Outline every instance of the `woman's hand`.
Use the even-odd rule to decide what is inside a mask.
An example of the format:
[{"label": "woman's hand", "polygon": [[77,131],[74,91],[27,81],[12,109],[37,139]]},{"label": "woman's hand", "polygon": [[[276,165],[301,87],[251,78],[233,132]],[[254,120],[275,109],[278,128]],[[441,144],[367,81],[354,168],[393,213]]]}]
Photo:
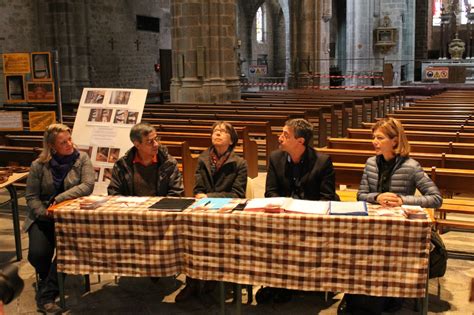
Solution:
[{"label": "woman's hand", "polygon": [[402,200],[399,196],[395,194],[390,192],[385,192],[387,193],[382,193],[378,195],[376,201],[381,205],[385,207],[397,207],[402,205],[403,204]]}]

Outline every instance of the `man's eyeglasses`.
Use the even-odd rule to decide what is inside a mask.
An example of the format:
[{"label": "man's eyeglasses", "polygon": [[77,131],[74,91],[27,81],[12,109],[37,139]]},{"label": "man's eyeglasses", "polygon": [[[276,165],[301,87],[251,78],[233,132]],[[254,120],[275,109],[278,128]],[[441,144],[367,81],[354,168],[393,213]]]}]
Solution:
[{"label": "man's eyeglasses", "polygon": [[160,139],[160,138],[161,137],[157,136],[156,137],[151,139],[147,139],[145,142],[145,144],[149,145],[153,145],[156,141],[156,143],[159,143]]}]

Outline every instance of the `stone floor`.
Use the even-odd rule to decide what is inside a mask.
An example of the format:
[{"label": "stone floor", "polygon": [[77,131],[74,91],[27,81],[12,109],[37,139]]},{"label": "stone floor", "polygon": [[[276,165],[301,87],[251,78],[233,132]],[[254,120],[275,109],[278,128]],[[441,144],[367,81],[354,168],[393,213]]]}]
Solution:
[{"label": "stone floor", "polygon": [[[194,299],[184,303],[175,303],[174,298],[183,285],[184,275],[160,279],[156,284],[148,278],[139,278],[121,277],[116,280],[111,275],[103,275],[99,280],[97,276],[91,275],[91,292],[83,294],[82,276],[71,276],[66,279],[67,314],[219,314],[218,292],[205,300]],[[449,258],[447,274],[440,281],[440,289],[438,293],[438,279],[432,279],[429,284],[429,314],[474,314],[474,303],[468,301],[471,280],[474,276],[474,262],[471,254],[471,260]],[[34,270],[26,259],[28,250],[28,235],[22,234],[23,258],[22,262],[16,262],[15,250],[10,209],[8,203],[0,207],[0,267],[9,262],[19,265],[20,275],[25,280],[25,288],[18,298],[5,307],[5,314],[36,314],[34,283],[35,279]],[[342,294],[329,295],[326,301],[324,293],[310,292],[298,292],[289,303],[283,304],[257,305],[254,298],[250,305],[242,304],[242,314],[335,314]],[[443,235],[447,248],[474,253],[474,234],[451,231]],[[264,174],[254,181],[255,198],[262,196],[264,185]],[[415,314],[413,300],[406,300],[403,309],[395,314]],[[226,314],[235,314],[235,307],[229,294],[229,298],[226,304]],[[23,221],[26,213],[23,197],[20,201],[21,220]],[[0,192],[0,202],[6,200],[6,192]],[[247,301],[246,291],[243,289],[243,303]],[[258,288],[256,285],[253,289],[253,295]]]}]

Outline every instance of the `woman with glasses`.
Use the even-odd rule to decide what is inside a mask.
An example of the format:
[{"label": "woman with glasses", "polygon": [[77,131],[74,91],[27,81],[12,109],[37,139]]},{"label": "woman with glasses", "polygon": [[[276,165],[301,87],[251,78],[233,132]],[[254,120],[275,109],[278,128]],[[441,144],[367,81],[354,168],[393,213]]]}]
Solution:
[{"label": "woman with glasses", "polygon": [[[231,124],[223,121],[218,121],[212,127],[211,138],[212,144],[207,150],[199,155],[197,168],[195,174],[195,183],[194,190],[195,198],[245,198],[247,181],[247,165],[246,161],[235,153],[234,149],[238,141],[238,136],[235,130]],[[200,294],[206,294],[213,290],[215,283],[210,281],[201,281],[187,277],[185,288],[176,296],[175,301],[180,302]]]},{"label": "woman with glasses", "polygon": [[139,123],[132,127],[130,134],[130,139],[134,146],[122,157],[115,162],[112,173],[112,177],[108,189],[108,195],[139,196],[174,196],[179,197],[183,195],[184,190],[182,176],[178,168],[177,161],[168,152],[165,146],[159,145],[159,138],[154,127],[147,123]]},{"label": "woman with glasses", "polygon": [[54,302],[59,293],[57,278],[56,263],[53,259],[55,248],[54,220],[47,208],[57,203],[91,194],[94,187],[95,173],[89,157],[86,153],[78,151],[72,141],[70,128],[62,124],[52,124],[44,131],[43,150],[38,159],[32,163],[27,181],[25,196],[29,210],[29,214],[25,221],[25,228],[29,236],[29,247],[28,260],[34,267],[39,277],[38,288],[36,295],[37,306],[40,311],[47,314],[54,314],[62,312],[61,308]]}]

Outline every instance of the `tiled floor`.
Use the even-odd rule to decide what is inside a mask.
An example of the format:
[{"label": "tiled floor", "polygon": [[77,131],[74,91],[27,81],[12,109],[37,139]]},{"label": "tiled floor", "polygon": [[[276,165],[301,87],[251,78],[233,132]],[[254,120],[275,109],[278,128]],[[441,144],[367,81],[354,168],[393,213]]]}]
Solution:
[{"label": "tiled floor", "polygon": [[[68,313],[73,314],[219,314],[218,293],[204,300],[194,299],[184,303],[175,303],[174,298],[182,286],[185,277],[181,274],[176,278],[162,278],[156,284],[147,278],[138,278],[120,277],[116,283],[112,276],[106,275],[102,276],[99,283],[97,276],[92,275],[91,280],[91,292],[83,294],[82,277],[72,276],[67,278],[66,285]],[[441,288],[438,295],[438,279],[431,280],[429,289],[430,295],[429,314],[474,314],[474,304],[468,301],[471,280],[474,276],[474,260],[449,259],[446,276],[440,280]],[[252,305],[243,304],[242,309],[242,314],[336,314],[337,306],[343,294],[329,295],[325,301],[325,294],[315,292],[300,292],[289,303],[283,304],[257,305],[254,298]],[[28,236],[23,233],[22,238],[24,260],[18,263],[21,277],[25,280],[25,287],[20,297],[5,307],[6,314],[36,314],[36,308],[34,298],[34,270],[26,259],[28,248]],[[0,208],[0,265],[15,261],[15,252],[12,223],[9,205],[5,205]],[[443,237],[448,248],[466,251],[474,252],[474,233],[447,232]],[[264,188],[264,176],[263,174],[253,182],[255,197],[262,197]],[[407,300],[402,310],[396,314],[414,314],[412,300]],[[226,314],[235,314],[235,305],[229,301],[226,305]],[[26,207],[21,205],[20,209],[23,222],[26,211]],[[0,201],[6,200],[5,192],[1,192]],[[243,289],[243,303],[247,301],[246,293]],[[255,294],[258,287],[254,286],[253,290]],[[24,205],[24,199],[19,201]]]}]

